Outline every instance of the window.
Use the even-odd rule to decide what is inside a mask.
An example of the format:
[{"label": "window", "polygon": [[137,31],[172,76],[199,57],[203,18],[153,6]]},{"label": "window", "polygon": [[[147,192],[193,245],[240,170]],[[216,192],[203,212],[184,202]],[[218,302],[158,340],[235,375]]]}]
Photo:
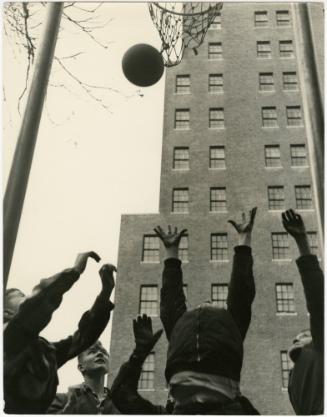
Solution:
[{"label": "window", "polygon": [[291,283],[277,283],[275,287],[276,291],[276,307],[277,313],[294,313],[295,311],[294,295],[293,284]]},{"label": "window", "polygon": [[190,127],[190,110],[188,109],[179,109],[175,111],[175,129],[189,129]]},{"label": "window", "polygon": [[213,212],[226,211],[227,209],[226,192],[226,188],[224,187],[212,187],[214,188],[210,188],[210,211]]},{"label": "window", "polygon": [[224,261],[228,260],[228,248],[227,233],[213,233],[215,234],[211,234],[211,260],[214,261]]},{"label": "window", "polygon": [[174,148],[173,161],[173,169],[180,170],[188,170],[189,168],[189,148],[187,147],[176,147]]},{"label": "window", "polygon": [[254,14],[254,21],[255,27],[264,27],[268,26],[268,15],[267,11],[256,11]]},{"label": "window", "polygon": [[210,25],[209,29],[218,30],[222,29],[221,28],[221,13],[219,12],[214,18],[211,24]]},{"label": "window", "polygon": [[223,74],[209,74],[209,92],[212,93],[216,93],[223,92]]},{"label": "window", "polygon": [[179,259],[183,262],[188,262],[188,236],[183,236],[180,241],[179,247],[178,254]]},{"label": "window", "polygon": [[278,10],[280,11],[276,11],[276,20],[277,26],[288,26],[290,23],[290,17],[289,10]]},{"label": "window", "polygon": [[228,284],[212,284],[211,291],[211,298],[212,304],[220,308],[228,309],[227,308],[228,287]]},{"label": "window", "polygon": [[176,78],[176,93],[190,93],[190,75],[177,75]]},{"label": "window", "polygon": [[140,291],[140,300],[139,313],[140,315],[145,314],[152,317],[158,316],[158,289],[157,285],[142,285]]},{"label": "window", "polygon": [[301,106],[288,106],[286,107],[287,125],[290,126],[302,126],[302,117]]},{"label": "window", "polygon": [[298,88],[298,84],[297,73],[295,72],[283,72],[283,89],[286,90],[297,90]]},{"label": "window", "polygon": [[211,146],[209,149],[209,167],[212,169],[222,169],[226,167],[225,158],[225,147],[223,146]]},{"label": "window", "polygon": [[145,235],[143,238],[143,248],[142,261],[144,262],[155,263],[160,262],[159,251],[160,246],[159,242],[159,238],[156,236],[149,235]]},{"label": "window", "polygon": [[265,163],[266,167],[280,167],[281,165],[280,153],[280,149],[279,145],[266,145],[265,148]]},{"label": "window", "polygon": [[277,118],[277,114],[276,107],[263,107],[262,110],[262,127],[278,127]]},{"label": "window", "polygon": [[297,209],[312,209],[312,203],[311,186],[309,185],[302,185],[300,186],[295,186],[295,190],[296,206]]},{"label": "window", "polygon": [[269,210],[280,210],[284,209],[285,204],[284,187],[282,186],[269,186],[268,189],[268,204]]},{"label": "window", "polygon": [[289,58],[294,56],[293,44],[292,40],[285,40],[283,41],[279,41],[279,49],[280,57],[285,58]]},{"label": "window", "polygon": [[272,233],[272,249],[273,259],[278,260],[289,259],[289,245],[288,236],[286,232],[281,232],[279,233]]},{"label": "window", "polygon": [[155,355],[152,351],[146,359],[143,364],[141,373],[138,384],[138,388],[139,390],[143,390],[154,389],[154,381],[155,359]]},{"label": "window", "polygon": [[281,362],[282,382],[282,388],[288,389],[289,375],[290,371],[292,368],[292,363],[288,355],[287,351],[281,351],[280,354]]},{"label": "window", "polygon": [[173,198],[172,211],[176,213],[187,213],[188,211],[189,197],[189,193],[188,188],[180,188],[176,189],[173,189]]},{"label": "window", "polygon": [[223,128],[224,126],[224,109],[222,108],[210,108],[209,111],[209,127],[212,128]]},{"label": "window", "polygon": [[208,46],[208,59],[221,59],[222,57],[222,43],[220,42],[217,42],[213,43],[209,43]]},{"label": "window", "polygon": [[307,234],[309,242],[310,249],[313,255],[318,255],[318,245],[317,232],[313,231],[308,231]]},{"label": "window", "polygon": [[291,154],[291,165],[294,167],[303,166],[307,166],[307,162],[306,149],[304,144],[295,144],[297,145],[292,145],[290,146]]},{"label": "window", "polygon": [[271,46],[270,41],[257,41],[257,57],[260,58],[271,58]]},{"label": "window", "polygon": [[274,90],[274,86],[273,73],[259,73],[259,90],[262,91],[272,91]]}]

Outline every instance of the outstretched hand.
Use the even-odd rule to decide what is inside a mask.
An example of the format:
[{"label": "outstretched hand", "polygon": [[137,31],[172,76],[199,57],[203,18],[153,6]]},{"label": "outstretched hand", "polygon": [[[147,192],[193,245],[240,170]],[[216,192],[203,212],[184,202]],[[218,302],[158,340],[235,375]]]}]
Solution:
[{"label": "outstretched hand", "polygon": [[288,210],[282,213],[282,222],[285,229],[289,234],[295,238],[295,239],[299,237],[303,237],[306,235],[306,231],[304,223],[302,217],[291,209]]},{"label": "outstretched hand", "polygon": [[245,213],[243,211],[242,216],[242,222],[240,223],[236,223],[236,222],[232,220],[228,220],[229,223],[233,225],[233,226],[239,234],[251,233],[253,228],[255,218],[257,209],[257,207],[255,207],[249,211],[249,216],[248,220],[247,217]]},{"label": "outstretched hand", "polygon": [[187,230],[188,229],[182,229],[179,233],[177,227],[175,227],[173,232],[170,225],[168,225],[168,230],[166,234],[159,225],[157,227],[153,229],[156,234],[161,240],[166,248],[170,248],[174,246],[178,248],[180,241],[183,236],[186,236]]},{"label": "outstretched hand", "polygon": [[107,290],[109,293],[110,296],[115,286],[115,283],[113,273],[118,271],[114,265],[110,264],[104,264],[99,271],[99,274],[101,278],[103,289]]},{"label": "outstretched hand", "polygon": [[75,262],[74,269],[80,274],[82,274],[85,270],[87,264],[88,258],[91,258],[98,262],[101,260],[100,256],[96,253],[92,251],[88,252],[78,254]]},{"label": "outstretched hand", "polygon": [[133,320],[133,328],[136,346],[136,350],[147,356],[151,351],[163,333],[163,329],[158,330],[157,332],[153,333],[152,324],[151,318],[144,314],[140,316]]}]

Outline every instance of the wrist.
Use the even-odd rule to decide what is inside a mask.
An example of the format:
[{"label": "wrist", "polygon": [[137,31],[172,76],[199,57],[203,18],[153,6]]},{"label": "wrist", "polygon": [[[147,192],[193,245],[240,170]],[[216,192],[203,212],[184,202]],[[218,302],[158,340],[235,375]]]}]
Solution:
[{"label": "wrist", "polygon": [[178,246],[174,246],[170,247],[167,247],[166,250],[166,258],[178,258]]},{"label": "wrist", "polygon": [[239,245],[243,246],[247,246],[251,247],[251,240],[252,236],[251,232],[246,232],[248,233],[240,233],[238,239]]}]

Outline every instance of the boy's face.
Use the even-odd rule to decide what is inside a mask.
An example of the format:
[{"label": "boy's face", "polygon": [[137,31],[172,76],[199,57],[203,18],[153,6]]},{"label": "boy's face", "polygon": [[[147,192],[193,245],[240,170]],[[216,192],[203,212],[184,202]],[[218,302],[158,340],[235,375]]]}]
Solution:
[{"label": "boy's face", "polygon": [[109,355],[100,342],[98,341],[93,345],[83,352],[81,356],[80,356],[78,368],[84,374],[90,374],[94,372],[99,372],[105,374],[109,372]]},{"label": "boy's face", "polygon": [[17,313],[20,306],[24,301],[26,299],[26,295],[19,290],[14,290],[9,293],[9,294],[5,296],[5,301],[4,306],[5,312],[13,316]]}]

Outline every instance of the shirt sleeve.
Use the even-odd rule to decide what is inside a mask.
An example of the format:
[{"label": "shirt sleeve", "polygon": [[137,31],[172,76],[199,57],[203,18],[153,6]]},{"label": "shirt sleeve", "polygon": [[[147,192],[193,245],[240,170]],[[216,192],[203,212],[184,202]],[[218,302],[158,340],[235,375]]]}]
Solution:
[{"label": "shirt sleeve", "polygon": [[229,284],[227,303],[227,309],[233,317],[240,331],[241,335],[244,341],[251,319],[251,308],[255,295],[255,286],[253,272],[253,265],[252,252],[249,246],[242,245],[234,248],[235,252],[233,261],[233,265],[230,283]]},{"label": "shirt sleeve", "polygon": [[183,277],[181,265],[181,260],[174,258],[165,259],[162,277],[162,286],[160,296],[160,316],[168,341],[172,331],[176,323],[179,319],[186,311],[185,295],[183,289]]},{"label": "shirt sleeve", "polygon": [[68,395],[64,393],[58,393],[53,401],[47,411],[47,414],[63,414],[64,410],[65,407],[68,400]]},{"label": "shirt sleeve", "polygon": [[296,261],[303,285],[305,297],[306,299],[307,309],[310,315],[310,326],[312,338],[312,342],[315,349],[323,351],[324,347],[324,276],[319,264],[317,257],[314,255],[304,255],[297,259]]}]

